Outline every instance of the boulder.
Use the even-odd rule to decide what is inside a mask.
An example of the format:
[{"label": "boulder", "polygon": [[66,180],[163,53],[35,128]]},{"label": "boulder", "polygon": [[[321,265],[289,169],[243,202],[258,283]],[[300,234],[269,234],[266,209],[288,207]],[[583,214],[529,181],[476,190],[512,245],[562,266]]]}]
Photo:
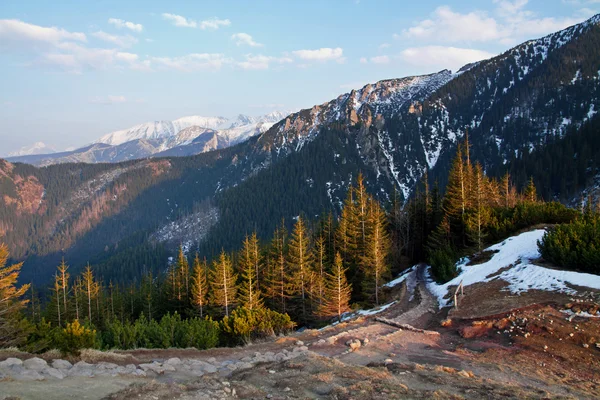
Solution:
[{"label": "boulder", "polygon": [[96,365],[97,369],[106,370],[110,370],[115,369],[119,367],[117,364],[106,362],[100,362]]},{"label": "boulder", "polygon": [[29,381],[36,380],[40,381],[45,379],[43,376],[39,371],[30,369],[23,369],[20,373],[11,375],[13,379],[19,381]]},{"label": "boulder", "polygon": [[346,345],[349,346],[352,351],[354,351],[358,350],[361,346],[361,341],[357,339],[353,339],[346,342]]},{"label": "boulder", "polygon": [[73,365],[68,361],[60,359],[56,359],[52,361],[52,367],[56,369],[69,369],[73,367]]},{"label": "boulder", "polygon": [[41,371],[43,374],[60,380],[64,379],[66,375],[64,371],[55,368],[49,367]]},{"label": "boulder", "polygon": [[180,359],[176,357],[172,357],[174,358],[170,358],[163,363],[169,365],[176,367],[181,365],[182,363],[181,359]]},{"label": "boulder", "polygon": [[21,366],[23,365],[23,361],[17,358],[11,358],[13,357],[9,358],[8,358],[0,363],[0,367],[1,369],[5,369],[10,368],[14,366]]},{"label": "boulder", "polygon": [[40,371],[48,367],[48,365],[46,361],[42,359],[37,357],[33,357],[33,358],[23,361],[23,366],[28,369],[38,371]]}]

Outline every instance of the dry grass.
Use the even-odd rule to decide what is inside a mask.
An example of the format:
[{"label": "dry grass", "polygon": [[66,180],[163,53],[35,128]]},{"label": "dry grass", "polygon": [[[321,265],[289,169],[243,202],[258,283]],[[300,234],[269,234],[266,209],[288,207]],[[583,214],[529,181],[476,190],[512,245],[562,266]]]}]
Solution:
[{"label": "dry grass", "polygon": [[120,363],[132,362],[136,359],[130,355],[117,353],[113,351],[103,351],[92,349],[85,349],[80,352],[79,358],[83,361],[90,363],[97,363],[101,361],[107,362]]}]

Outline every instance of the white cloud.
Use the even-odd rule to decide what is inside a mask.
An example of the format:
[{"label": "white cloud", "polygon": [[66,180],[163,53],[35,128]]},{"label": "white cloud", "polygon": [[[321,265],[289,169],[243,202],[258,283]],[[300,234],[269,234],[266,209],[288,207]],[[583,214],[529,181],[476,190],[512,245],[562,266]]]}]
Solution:
[{"label": "white cloud", "polygon": [[126,97],[121,95],[120,96],[108,95],[110,96],[102,97],[96,97],[90,100],[90,103],[97,104],[109,105],[128,102],[127,101]]},{"label": "white cloud", "polygon": [[180,27],[184,27],[195,28],[198,26],[197,25],[196,21],[190,20],[182,16],[174,14],[167,13],[163,13],[162,16],[165,20],[172,22],[175,26]]},{"label": "white cloud", "polygon": [[325,61],[334,60],[340,62],[344,62],[343,53],[343,49],[338,47],[339,48],[322,48],[314,50],[301,50],[293,51],[292,54],[297,57],[303,60],[314,61]]},{"label": "white cloud", "polygon": [[359,61],[360,61],[361,64],[366,64],[368,63],[368,59],[365,57],[361,57]]},{"label": "white cloud", "polygon": [[220,19],[216,18],[216,17],[198,22],[179,15],[167,13],[162,14],[163,19],[171,22],[178,27],[199,28],[203,30],[216,30],[221,27],[230,26],[232,22],[228,19]]},{"label": "white cloud", "polygon": [[390,44],[388,43],[384,43],[380,45],[377,47],[381,50],[385,49],[390,47]]},{"label": "white cloud", "polygon": [[207,30],[214,30],[231,25],[231,23],[229,19],[219,19],[215,17],[208,20],[204,20],[200,22],[200,29]]},{"label": "white cloud", "polygon": [[448,68],[454,71],[469,63],[493,57],[494,54],[484,51],[475,49],[437,46],[426,46],[406,49],[400,53],[399,58],[403,61],[409,64],[420,67],[439,69]]},{"label": "white cloud", "polygon": [[116,49],[89,48],[75,43],[65,42],[60,44],[52,51],[41,54],[38,63],[53,65],[72,73],[81,73],[85,70],[104,70],[112,68],[128,68],[140,70],[148,69],[148,65],[140,62],[137,54],[127,52],[123,52]]},{"label": "white cloud", "polygon": [[486,42],[497,41],[504,45],[512,45],[524,40],[551,33],[580,22],[577,18],[567,17],[556,18],[552,17],[544,18],[538,18],[534,12],[525,9],[529,0],[494,0],[496,7],[492,15],[483,11],[474,11],[467,13],[454,12],[449,6],[441,6],[436,8],[429,19],[425,19],[404,30],[402,35],[394,34],[395,39],[408,39],[429,42],[455,43],[460,42]]},{"label": "white cloud", "polygon": [[389,64],[390,62],[390,57],[386,55],[382,55],[382,56],[371,57],[369,61],[374,64]]},{"label": "white cloud", "polygon": [[222,54],[216,53],[194,53],[179,57],[153,57],[149,60],[154,64],[163,69],[171,69],[186,72],[192,72],[202,70],[218,70],[224,65],[233,63],[231,59],[226,57]]},{"label": "white cloud", "polygon": [[272,63],[281,65],[284,64],[288,64],[293,62],[292,58],[286,57],[275,57],[260,55],[253,55],[249,54],[244,57],[246,57],[245,61],[238,62],[237,65],[240,68],[248,70],[264,70],[268,69]]},{"label": "white cloud", "polygon": [[264,45],[263,44],[255,42],[252,37],[251,35],[244,33],[237,33],[233,35],[232,34],[231,39],[236,41],[236,46],[247,45],[253,47],[261,47]]},{"label": "white cloud", "polygon": [[108,23],[120,29],[125,28],[138,33],[142,31],[143,29],[143,25],[141,24],[134,23],[129,21],[125,21],[121,19],[113,18],[108,18]]},{"label": "white cloud", "polygon": [[124,48],[130,47],[135,44],[138,43],[138,39],[130,35],[126,35],[122,36],[118,35],[112,35],[102,31],[98,31],[93,33],[92,32],[92,36],[104,41],[115,44],[119,47]]},{"label": "white cloud", "polygon": [[71,41],[86,42],[87,39],[85,33],[74,32],[70,32],[64,29],[55,27],[44,27],[27,23],[19,20],[10,20],[4,19],[0,21],[0,48],[7,47],[11,45],[16,45],[20,46],[24,43],[40,44],[55,45],[63,41]]}]

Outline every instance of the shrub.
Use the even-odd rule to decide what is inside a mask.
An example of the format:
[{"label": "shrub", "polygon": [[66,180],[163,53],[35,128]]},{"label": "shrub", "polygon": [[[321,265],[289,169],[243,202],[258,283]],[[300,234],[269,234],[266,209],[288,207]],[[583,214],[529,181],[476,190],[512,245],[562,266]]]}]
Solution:
[{"label": "shrub", "polygon": [[429,263],[431,267],[432,274],[438,283],[444,283],[454,278],[457,274],[456,261],[458,258],[455,252],[449,246],[443,247],[430,251],[429,256]]},{"label": "shrub", "polygon": [[572,269],[588,272],[596,274],[600,274],[600,214],[586,214],[585,216],[571,223],[558,225],[546,232],[538,245],[541,254],[544,259],[562,267]]},{"label": "shrub", "polygon": [[80,324],[78,320],[71,323],[67,323],[66,327],[58,332],[56,336],[56,343],[58,348],[64,353],[78,354],[80,349],[87,348],[94,348],[96,345],[96,330],[91,329]]},{"label": "shrub", "polygon": [[247,342],[253,339],[267,337],[290,331],[296,324],[290,319],[289,315],[276,312],[267,308],[263,308],[251,310],[241,307],[233,311],[230,316],[224,318],[221,322],[221,327],[224,333],[234,342]]}]

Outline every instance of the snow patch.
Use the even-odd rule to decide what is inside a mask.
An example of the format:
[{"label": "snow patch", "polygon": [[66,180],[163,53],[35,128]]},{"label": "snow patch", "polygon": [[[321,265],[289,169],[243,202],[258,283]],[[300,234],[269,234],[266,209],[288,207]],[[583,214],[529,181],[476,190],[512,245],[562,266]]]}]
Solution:
[{"label": "snow patch", "polygon": [[[542,240],[545,230],[541,229],[528,232],[509,238],[502,242],[490,247],[485,250],[497,252],[490,260],[479,265],[467,266],[469,259],[465,257],[457,263],[459,275],[447,283],[440,285],[432,281],[428,282],[427,287],[438,299],[440,307],[449,306],[452,299],[447,299],[450,287],[457,287],[462,280],[464,287],[477,283],[488,282],[497,279],[505,280],[508,284],[507,291],[517,294],[532,290],[556,291],[571,294],[575,292],[569,285],[581,286],[600,290],[600,276],[579,272],[550,269],[531,264],[531,261],[540,257],[537,245],[538,240]],[[511,268],[499,273],[500,269]]]}]

